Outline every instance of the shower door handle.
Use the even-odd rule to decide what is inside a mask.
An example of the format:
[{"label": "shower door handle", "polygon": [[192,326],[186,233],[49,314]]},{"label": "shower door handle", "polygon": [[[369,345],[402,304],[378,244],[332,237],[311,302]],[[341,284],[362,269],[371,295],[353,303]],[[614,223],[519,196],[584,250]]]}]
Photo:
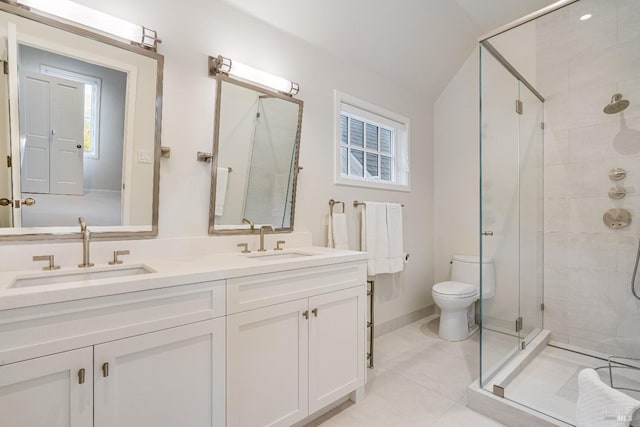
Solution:
[{"label": "shower door handle", "polygon": [[494,234],[494,232],[492,231],[483,231],[482,234],[484,236],[493,236]]}]

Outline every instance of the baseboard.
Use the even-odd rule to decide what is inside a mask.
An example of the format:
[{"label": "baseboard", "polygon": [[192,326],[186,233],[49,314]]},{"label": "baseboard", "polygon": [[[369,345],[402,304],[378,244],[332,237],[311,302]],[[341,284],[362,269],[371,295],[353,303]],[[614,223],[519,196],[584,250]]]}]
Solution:
[{"label": "baseboard", "polygon": [[435,314],[437,305],[433,304],[418,310],[376,325],[375,324],[374,338],[376,338],[424,318]]}]

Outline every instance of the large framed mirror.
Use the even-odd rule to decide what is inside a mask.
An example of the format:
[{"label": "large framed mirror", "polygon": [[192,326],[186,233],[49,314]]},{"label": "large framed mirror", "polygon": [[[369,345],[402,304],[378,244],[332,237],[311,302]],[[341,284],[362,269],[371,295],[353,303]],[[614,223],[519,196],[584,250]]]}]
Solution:
[{"label": "large framed mirror", "polygon": [[7,73],[0,75],[0,240],[27,240],[79,238],[78,217],[83,217],[95,238],[149,237],[157,235],[158,217],[163,55],[18,6],[0,2],[0,57]]},{"label": "large framed mirror", "polygon": [[303,107],[303,101],[292,97],[232,78],[223,73],[217,73],[216,101],[211,188],[209,234],[244,234],[256,232],[261,225],[272,225],[277,233],[293,231],[297,180],[299,169],[298,163]]}]

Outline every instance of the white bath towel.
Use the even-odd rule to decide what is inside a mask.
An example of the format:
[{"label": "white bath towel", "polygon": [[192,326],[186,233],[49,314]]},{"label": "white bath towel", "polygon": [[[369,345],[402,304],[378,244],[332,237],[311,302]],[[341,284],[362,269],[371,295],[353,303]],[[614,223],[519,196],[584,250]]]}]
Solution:
[{"label": "white bath towel", "polygon": [[576,414],[576,427],[616,427],[629,426],[634,413],[640,406],[640,402],[602,382],[597,372],[592,369],[583,369],[580,373],[578,379],[579,393]]},{"label": "white bath towel", "polygon": [[386,203],[387,228],[389,247],[389,273],[394,273],[403,271],[404,267],[403,252],[404,252],[403,243],[403,229],[402,206],[401,204],[393,203]]},{"label": "white bath towel", "polygon": [[362,250],[368,252],[368,275],[373,276],[379,274],[390,272],[389,265],[389,247],[386,216],[386,203],[366,202],[362,212],[362,219],[361,246]]},{"label": "white bath towel", "polygon": [[348,236],[346,216],[344,213],[333,213],[329,218],[329,226],[328,235],[329,247],[339,249],[349,249],[348,240]]},{"label": "white bath towel", "polygon": [[222,216],[224,211],[224,207],[226,196],[229,173],[228,168],[224,167],[218,167],[217,170],[216,186],[215,203],[215,216]]}]

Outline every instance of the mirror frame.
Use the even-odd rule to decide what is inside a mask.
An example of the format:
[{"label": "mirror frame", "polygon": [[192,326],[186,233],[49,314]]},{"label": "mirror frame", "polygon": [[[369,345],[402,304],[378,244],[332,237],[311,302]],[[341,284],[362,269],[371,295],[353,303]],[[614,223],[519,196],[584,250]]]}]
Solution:
[{"label": "mirror frame", "polygon": [[222,96],[222,83],[225,82],[236,85],[280,99],[297,104],[299,105],[296,140],[294,145],[295,151],[293,173],[294,173],[292,189],[292,201],[290,221],[289,227],[275,228],[275,233],[288,233],[293,232],[294,226],[295,211],[298,176],[302,167],[299,166],[299,161],[303,108],[304,102],[289,95],[267,89],[263,87],[233,78],[222,72],[218,72],[215,76],[216,82],[216,90],[214,122],[213,157],[211,163],[211,181],[208,235],[234,235],[255,234],[259,233],[259,229],[241,228],[232,229],[234,228],[215,229],[215,204],[217,177],[218,157],[218,151],[220,135],[220,123]]},{"label": "mirror frame", "polygon": [[[154,140],[153,193],[151,224],[151,231],[124,231],[92,232],[92,239],[114,240],[119,239],[149,238],[158,236],[159,181],[160,177],[161,137],[164,56],[155,51],[137,46],[132,42],[130,44],[59,18],[34,12],[23,6],[5,3],[9,0],[0,0],[0,11],[8,13],[80,36],[157,60],[157,75],[156,86]],[[80,239],[83,234],[79,232],[51,232],[15,234],[3,234],[0,228],[0,241],[26,241],[49,240]],[[49,227],[31,227],[36,229],[51,228]],[[88,224],[89,229],[92,224]]]}]

